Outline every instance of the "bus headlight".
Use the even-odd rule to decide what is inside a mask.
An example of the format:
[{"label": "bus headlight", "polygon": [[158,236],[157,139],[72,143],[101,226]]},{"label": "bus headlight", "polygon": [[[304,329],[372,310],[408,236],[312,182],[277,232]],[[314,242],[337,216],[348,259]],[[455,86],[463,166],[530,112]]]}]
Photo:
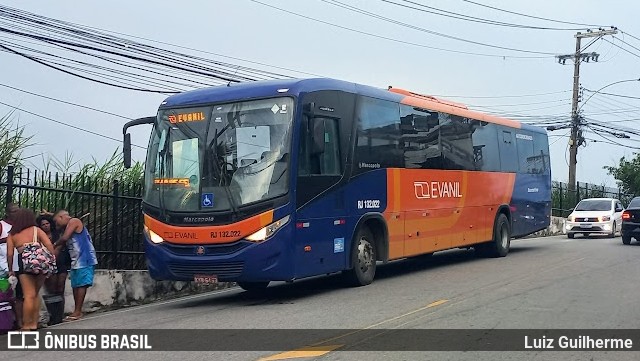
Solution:
[{"label": "bus headlight", "polygon": [[164,240],[164,239],[156,233],[151,230],[145,225],[144,227],[144,231],[148,238],[152,243],[159,244],[165,241]]},{"label": "bus headlight", "polygon": [[273,223],[246,237],[245,238],[250,241],[256,242],[260,242],[265,240],[272,236],[275,232],[283,226],[288,223],[290,217],[288,215]]}]

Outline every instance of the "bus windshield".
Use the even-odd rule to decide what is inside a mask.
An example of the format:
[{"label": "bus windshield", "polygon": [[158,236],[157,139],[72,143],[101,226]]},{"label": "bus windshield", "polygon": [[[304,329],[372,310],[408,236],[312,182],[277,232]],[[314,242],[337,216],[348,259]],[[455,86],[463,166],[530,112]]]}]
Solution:
[{"label": "bus windshield", "polygon": [[212,211],[235,210],[241,206],[286,194],[288,190],[288,169],[293,109],[293,99],[284,97],[198,107],[160,110],[150,141],[145,168],[145,190],[143,198],[147,204],[169,211]]}]

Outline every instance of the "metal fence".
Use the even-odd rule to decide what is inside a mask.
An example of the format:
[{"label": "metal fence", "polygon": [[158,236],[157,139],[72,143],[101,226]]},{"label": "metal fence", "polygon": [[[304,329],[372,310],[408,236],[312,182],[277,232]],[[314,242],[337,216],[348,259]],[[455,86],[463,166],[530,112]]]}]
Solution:
[{"label": "metal fence", "polygon": [[620,189],[585,183],[577,182],[575,190],[570,190],[567,183],[553,181],[552,186],[552,215],[560,217],[567,217],[572,211],[580,200],[587,198],[596,198],[600,197],[609,198],[614,198],[618,199],[626,206],[633,197],[633,195],[623,194]]},{"label": "metal fence", "polygon": [[146,269],[142,243],[142,233],[143,221],[140,209],[142,185],[127,183],[120,180],[99,179],[86,176],[55,173],[48,173],[10,166],[6,169],[0,170],[0,195],[4,201],[4,206],[11,201],[22,207],[34,210],[37,214],[43,209],[53,212],[60,209],[67,209],[72,216],[80,217],[86,215],[83,220],[93,240],[99,262],[98,267],[102,269]]}]

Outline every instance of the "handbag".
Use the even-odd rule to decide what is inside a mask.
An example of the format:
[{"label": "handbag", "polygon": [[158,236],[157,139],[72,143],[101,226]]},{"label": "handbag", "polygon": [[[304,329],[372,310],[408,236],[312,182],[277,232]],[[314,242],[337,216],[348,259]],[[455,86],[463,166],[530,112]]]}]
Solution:
[{"label": "handbag", "polygon": [[38,275],[40,274],[49,275],[56,273],[56,265],[55,256],[45,247],[40,243],[37,237],[37,230],[34,226],[34,231],[33,242],[24,245],[21,256],[22,258],[23,268],[20,272]]}]

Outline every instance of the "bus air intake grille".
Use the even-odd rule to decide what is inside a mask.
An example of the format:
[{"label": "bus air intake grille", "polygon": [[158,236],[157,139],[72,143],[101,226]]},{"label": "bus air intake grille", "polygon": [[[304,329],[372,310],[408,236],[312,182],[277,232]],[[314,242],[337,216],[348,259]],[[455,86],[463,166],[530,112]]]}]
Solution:
[{"label": "bus air intake grille", "polygon": [[244,262],[225,262],[221,263],[203,262],[197,262],[189,261],[189,264],[179,264],[169,263],[169,270],[177,276],[187,278],[193,278],[194,274],[202,274],[215,275],[221,278],[226,278],[237,277],[241,275],[244,267]]},{"label": "bus air intake grille", "polygon": [[[235,253],[253,244],[251,242],[243,241],[239,241],[231,244],[215,245],[204,245],[205,250],[203,255],[227,255]],[[196,255],[196,246],[191,245],[189,246],[166,244],[165,246],[167,250],[174,254],[179,255]]]}]

